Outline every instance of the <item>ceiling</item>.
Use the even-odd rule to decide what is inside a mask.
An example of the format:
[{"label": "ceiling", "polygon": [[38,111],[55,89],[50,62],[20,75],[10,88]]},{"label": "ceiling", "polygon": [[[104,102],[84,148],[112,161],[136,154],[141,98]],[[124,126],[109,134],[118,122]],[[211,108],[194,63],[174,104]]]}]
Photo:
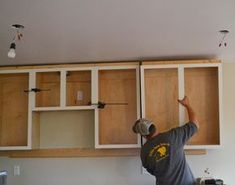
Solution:
[{"label": "ceiling", "polygon": [[[233,32],[235,29],[234,21],[235,15],[235,0],[179,0],[175,1],[169,0],[98,0],[100,1],[91,0],[0,0],[0,65],[46,64],[59,63],[70,63],[100,61],[119,61],[159,59],[182,59],[217,58],[231,60],[235,60],[235,38]],[[26,27],[23,31],[24,36],[22,41],[17,43],[16,54],[16,59],[8,59],[7,53],[15,31],[11,29],[11,24],[22,24]],[[218,47],[220,41],[223,35],[218,32],[223,29],[227,29],[231,32],[226,36],[227,47]]]}]

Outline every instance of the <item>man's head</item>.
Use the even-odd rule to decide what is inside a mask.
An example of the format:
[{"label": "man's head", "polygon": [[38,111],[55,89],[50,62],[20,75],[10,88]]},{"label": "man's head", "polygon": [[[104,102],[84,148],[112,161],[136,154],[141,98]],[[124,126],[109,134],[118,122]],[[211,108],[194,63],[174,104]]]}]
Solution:
[{"label": "man's head", "polygon": [[152,136],[156,133],[156,127],[152,121],[146,119],[140,118],[142,119],[138,119],[135,123],[132,129],[133,129],[133,132],[138,133],[142,136],[146,137],[147,138],[151,137]]}]

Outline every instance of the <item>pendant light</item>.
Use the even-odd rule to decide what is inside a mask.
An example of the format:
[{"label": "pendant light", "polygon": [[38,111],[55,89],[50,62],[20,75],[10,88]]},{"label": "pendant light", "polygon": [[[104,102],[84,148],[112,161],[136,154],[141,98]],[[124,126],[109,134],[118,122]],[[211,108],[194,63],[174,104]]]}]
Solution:
[{"label": "pendant light", "polygon": [[19,24],[15,24],[11,26],[13,27],[12,28],[15,30],[16,30],[15,36],[14,36],[12,41],[10,45],[10,49],[8,53],[8,57],[11,58],[15,58],[16,54],[16,41],[20,41],[22,39],[23,35],[21,31],[24,29],[24,26]]}]

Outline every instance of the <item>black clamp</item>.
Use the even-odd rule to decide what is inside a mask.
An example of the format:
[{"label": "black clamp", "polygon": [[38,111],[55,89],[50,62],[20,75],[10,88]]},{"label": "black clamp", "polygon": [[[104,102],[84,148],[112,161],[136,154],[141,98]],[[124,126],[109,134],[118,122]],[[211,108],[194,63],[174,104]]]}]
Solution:
[{"label": "black clamp", "polygon": [[43,91],[50,91],[50,89],[42,89],[36,88],[32,88],[29,90],[25,90],[23,91],[28,93],[31,92],[35,92],[35,93]]},{"label": "black clamp", "polygon": [[97,105],[97,108],[102,109],[104,109],[106,105],[128,105],[128,103],[106,103],[99,101],[97,102],[99,103],[93,103],[89,102],[88,105]]}]

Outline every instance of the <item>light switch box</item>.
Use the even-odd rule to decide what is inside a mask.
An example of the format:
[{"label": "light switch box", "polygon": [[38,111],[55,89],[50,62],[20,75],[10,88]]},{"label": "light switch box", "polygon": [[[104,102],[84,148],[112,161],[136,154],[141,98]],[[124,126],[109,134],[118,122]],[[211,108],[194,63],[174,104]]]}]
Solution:
[{"label": "light switch box", "polygon": [[77,91],[77,101],[82,101],[83,99],[83,91]]},{"label": "light switch box", "polygon": [[20,175],[20,166],[19,165],[15,165],[14,168],[14,176],[16,176]]}]

